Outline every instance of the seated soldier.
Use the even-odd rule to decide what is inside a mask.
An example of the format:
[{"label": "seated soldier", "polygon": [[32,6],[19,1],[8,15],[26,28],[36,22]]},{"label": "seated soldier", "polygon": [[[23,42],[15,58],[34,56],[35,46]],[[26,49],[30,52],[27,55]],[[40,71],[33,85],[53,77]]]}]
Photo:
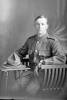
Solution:
[{"label": "seated soldier", "polygon": [[37,93],[40,88],[42,84],[42,80],[40,79],[43,79],[42,74],[44,74],[44,71],[41,75],[37,75],[41,73],[38,73],[38,70],[39,68],[41,72],[41,65],[44,64],[42,65],[51,64],[64,64],[66,62],[66,58],[62,49],[58,40],[52,37],[50,37],[50,35],[47,30],[48,30],[48,23],[47,18],[46,18],[43,16],[38,16],[36,19],[35,17],[34,24],[36,30],[36,34],[28,38],[24,45],[19,49],[14,52],[12,56],[15,56],[16,59],[14,59],[10,56],[8,59],[8,62],[14,65],[19,65],[22,61],[23,57],[26,57],[24,56],[29,55],[29,64],[30,70],[26,71],[23,74],[25,75],[21,75],[20,79],[18,79],[13,88],[14,88],[18,89],[20,85],[22,88],[26,88],[26,91],[32,94],[33,94]]}]

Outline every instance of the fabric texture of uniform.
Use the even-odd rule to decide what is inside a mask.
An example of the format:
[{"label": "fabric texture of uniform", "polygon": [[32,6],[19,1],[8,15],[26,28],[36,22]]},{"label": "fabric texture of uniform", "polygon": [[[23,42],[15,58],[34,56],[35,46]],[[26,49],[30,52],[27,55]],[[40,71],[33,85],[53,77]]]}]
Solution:
[{"label": "fabric texture of uniform", "polygon": [[[27,85],[27,91],[33,94],[35,94],[39,89],[41,85],[42,87],[44,75],[44,71],[43,70],[39,70],[39,76],[35,75],[34,70],[36,66],[41,61],[39,60],[44,60],[43,64],[60,64],[65,63],[66,59],[64,52],[57,39],[55,39],[48,36],[50,35],[44,35],[44,36],[40,38],[36,35],[29,37],[23,46],[19,49],[14,52],[20,57],[21,62],[22,62],[24,57],[27,55],[29,55],[29,67],[32,69],[28,72],[30,73],[26,72],[23,73],[27,73],[29,74],[26,74],[23,78],[23,74],[21,74],[21,78],[19,79],[19,83],[23,85],[21,85],[23,88],[26,83]],[[28,83],[30,84],[27,84]]]}]

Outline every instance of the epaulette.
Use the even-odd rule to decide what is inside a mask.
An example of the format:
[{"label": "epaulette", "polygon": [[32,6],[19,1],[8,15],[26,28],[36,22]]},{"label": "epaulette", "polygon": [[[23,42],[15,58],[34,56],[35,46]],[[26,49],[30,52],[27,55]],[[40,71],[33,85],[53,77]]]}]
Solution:
[{"label": "epaulette", "polygon": [[47,37],[47,39],[50,39],[55,41],[55,37]]},{"label": "epaulette", "polygon": [[37,36],[35,35],[33,35],[29,37],[29,39],[33,39]]}]

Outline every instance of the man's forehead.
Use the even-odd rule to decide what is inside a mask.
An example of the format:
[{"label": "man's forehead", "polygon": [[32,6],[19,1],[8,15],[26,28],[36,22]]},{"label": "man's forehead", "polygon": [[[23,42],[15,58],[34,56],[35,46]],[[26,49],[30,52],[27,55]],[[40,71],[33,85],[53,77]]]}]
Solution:
[{"label": "man's forehead", "polygon": [[37,19],[36,23],[47,23],[47,18],[44,17],[42,18]]}]

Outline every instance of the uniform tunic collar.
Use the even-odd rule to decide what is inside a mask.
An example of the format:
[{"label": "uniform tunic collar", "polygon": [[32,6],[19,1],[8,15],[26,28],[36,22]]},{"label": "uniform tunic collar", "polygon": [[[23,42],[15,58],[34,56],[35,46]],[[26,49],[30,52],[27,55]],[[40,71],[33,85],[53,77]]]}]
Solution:
[{"label": "uniform tunic collar", "polygon": [[36,34],[36,39],[37,41],[46,40],[48,38],[48,34],[43,35],[42,37],[40,37],[37,35]]}]

